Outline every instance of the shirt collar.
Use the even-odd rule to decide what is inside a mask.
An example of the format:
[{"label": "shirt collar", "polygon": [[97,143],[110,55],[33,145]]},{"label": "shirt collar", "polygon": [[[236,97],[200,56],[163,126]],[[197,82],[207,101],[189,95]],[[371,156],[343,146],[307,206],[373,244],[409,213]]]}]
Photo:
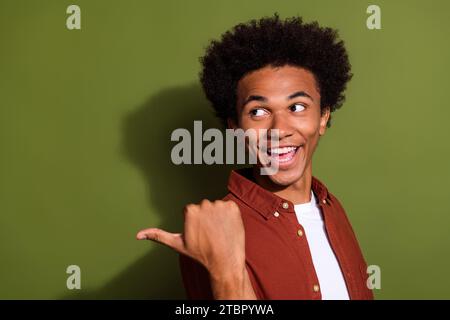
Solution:
[{"label": "shirt collar", "polygon": [[[272,216],[275,212],[284,213],[294,213],[294,207],[293,203],[276,195],[273,193],[263,188],[251,180],[252,174],[252,168],[244,168],[246,169],[232,170],[228,183],[228,190],[247,205],[255,210],[267,219]],[[311,187],[319,204],[326,201],[328,197],[328,191],[324,184],[314,177],[312,177]]]},{"label": "shirt collar", "polygon": [[308,211],[315,207],[317,203],[317,201],[315,197],[314,192],[311,190],[310,196],[311,198],[309,202],[298,204],[294,204],[294,209],[297,210],[297,209],[302,210],[308,210]]}]

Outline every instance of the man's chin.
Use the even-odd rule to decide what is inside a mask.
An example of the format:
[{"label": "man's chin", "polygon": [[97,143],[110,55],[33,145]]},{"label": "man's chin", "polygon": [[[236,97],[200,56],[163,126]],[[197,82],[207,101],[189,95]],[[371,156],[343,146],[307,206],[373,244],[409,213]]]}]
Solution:
[{"label": "man's chin", "polygon": [[271,175],[268,175],[268,177],[272,182],[273,183],[279,186],[286,187],[287,187],[293,184],[299,180],[303,176],[303,172],[304,171],[300,172],[298,170],[294,172],[279,171],[275,174]]}]

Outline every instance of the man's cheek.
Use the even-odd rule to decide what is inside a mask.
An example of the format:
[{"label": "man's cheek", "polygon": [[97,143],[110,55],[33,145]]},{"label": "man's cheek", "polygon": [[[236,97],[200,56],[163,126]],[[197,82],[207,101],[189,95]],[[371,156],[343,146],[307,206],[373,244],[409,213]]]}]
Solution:
[{"label": "man's cheek", "polygon": [[299,131],[303,134],[302,135],[308,138],[311,138],[317,136],[319,133],[320,127],[320,123],[314,122],[307,122],[305,121],[298,126]]}]

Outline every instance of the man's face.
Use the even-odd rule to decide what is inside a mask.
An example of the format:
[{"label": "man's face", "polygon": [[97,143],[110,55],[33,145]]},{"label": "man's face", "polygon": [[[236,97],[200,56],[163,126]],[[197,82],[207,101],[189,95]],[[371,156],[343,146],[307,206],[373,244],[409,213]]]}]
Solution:
[{"label": "man's face", "polygon": [[311,173],[311,160],[320,136],[324,134],[329,116],[328,108],[322,115],[320,107],[320,94],[313,74],[306,70],[298,67],[286,66],[276,68],[268,66],[248,74],[239,81],[237,91],[237,104],[238,124],[230,123],[232,127],[238,127],[246,130],[251,128],[256,130],[263,129],[269,130],[274,129],[279,129],[279,148],[269,148],[268,152],[271,161],[278,161],[278,173],[269,176],[270,180],[277,185],[288,186],[298,181],[308,169]]}]

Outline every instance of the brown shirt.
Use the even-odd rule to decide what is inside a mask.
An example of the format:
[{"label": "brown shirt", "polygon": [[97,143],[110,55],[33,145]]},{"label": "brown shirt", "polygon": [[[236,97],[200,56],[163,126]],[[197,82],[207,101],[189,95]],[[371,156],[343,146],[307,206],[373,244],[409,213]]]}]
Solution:
[{"label": "brown shirt", "polygon": [[[251,170],[245,169],[231,172],[228,185],[229,193],[223,200],[233,200],[240,208],[246,235],[246,265],[254,291],[258,299],[321,299],[321,292],[304,229],[298,222],[292,202],[283,199],[259,186],[251,180]],[[372,291],[366,286],[367,274],[367,265],[361,252],[355,235],[343,208],[339,202],[318,179],[312,177],[312,189],[316,197],[324,219],[325,227],[331,247],[335,254],[345,280],[350,299],[373,299]],[[213,299],[208,273],[204,267],[188,257],[180,255],[180,264],[184,285],[189,299]]]}]

